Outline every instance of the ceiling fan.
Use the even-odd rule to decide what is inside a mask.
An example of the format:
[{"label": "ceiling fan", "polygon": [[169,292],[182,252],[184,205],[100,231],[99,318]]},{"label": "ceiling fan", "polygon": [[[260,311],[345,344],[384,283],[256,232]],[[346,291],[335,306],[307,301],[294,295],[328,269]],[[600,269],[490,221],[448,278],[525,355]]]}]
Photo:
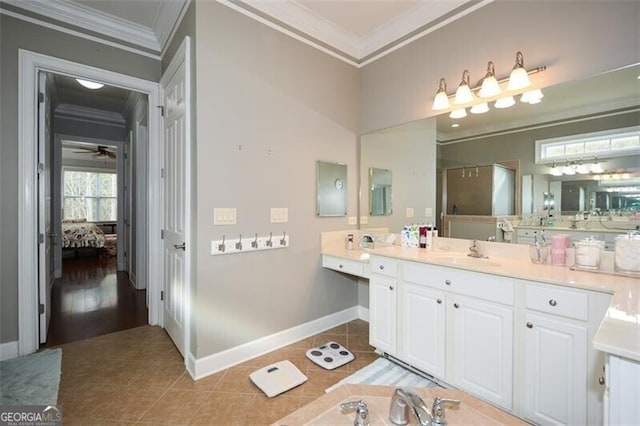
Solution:
[{"label": "ceiling fan", "polygon": [[105,158],[116,159],[116,151],[111,149],[106,146],[101,146],[100,145],[93,147],[76,147],[82,151],[72,151],[75,153],[93,153],[92,157],[100,159],[107,159]]}]

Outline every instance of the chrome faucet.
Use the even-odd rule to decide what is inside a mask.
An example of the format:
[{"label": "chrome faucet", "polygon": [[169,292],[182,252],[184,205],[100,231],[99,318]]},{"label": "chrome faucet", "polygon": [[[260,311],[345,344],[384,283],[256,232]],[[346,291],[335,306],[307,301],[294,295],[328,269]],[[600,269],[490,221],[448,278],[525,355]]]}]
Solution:
[{"label": "chrome faucet", "polygon": [[481,254],[480,249],[479,245],[478,247],[478,242],[477,240],[473,240],[472,245],[469,247],[470,253],[468,253],[468,256],[476,258],[481,258],[485,257]]},{"label": "chrome faucet", "polygon": [[423,399],[417,393],[405,388],[399,388],[395,390],[391,400],[389,415],[389,420],[396,425],[407,425],[410,411],[420,426],[431,426],[433,423],[433,419],[429,409]]},{"label": "chrome faucet", "polygon": [[356,416],[353,425],[356,426],[370,426],[369,416],[367,404],[364,400],[358,400],[360,401],[355,401],[343,403],[340,406],[341,410],[344,411],[350,409],[356,409]]}]

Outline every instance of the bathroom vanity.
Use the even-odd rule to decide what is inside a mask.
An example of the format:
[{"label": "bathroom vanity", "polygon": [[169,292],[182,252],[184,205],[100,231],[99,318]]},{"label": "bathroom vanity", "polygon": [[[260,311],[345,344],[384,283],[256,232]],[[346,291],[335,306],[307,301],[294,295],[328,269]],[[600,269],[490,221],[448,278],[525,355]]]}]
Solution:
[{"label": "bathroom vanity", "polygon": [[[517,416],[538,424],[608,424],[610,414],[620,413],[620,387],[637,396],[637,385],[620,383],[623,377],[636,377],[640,368],[640,279],[611,274],[574,271],[564,267],[534,264],[529,259],[527,246],[517,244],[481,243],[486,259],[467,256],[470,241],[440,238],[435,248],[421,249],[392,246],[369,249],[366,253],[351,249],[346,257],[339,245],[323,244],[323,266],[343,272],[356,269],[358,276],[369,278],[370,344],[382,352],[427,374],[446,385],[468,392]],[[605,369],[606,365],[636,372],[613,376]],[[626,417],[637,415],[637,403],[631,409],[623,403]],[[612,423],[622,418],[611,417]]]}]

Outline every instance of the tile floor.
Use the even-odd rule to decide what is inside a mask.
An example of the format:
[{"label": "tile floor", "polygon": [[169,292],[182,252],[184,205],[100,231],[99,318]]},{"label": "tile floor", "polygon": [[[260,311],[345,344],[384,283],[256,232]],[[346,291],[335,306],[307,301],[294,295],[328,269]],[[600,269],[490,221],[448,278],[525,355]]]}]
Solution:
[{"label": "tile floor", "polygon": [[[287,415],[324,394],[325,389],[375,360],[377,356],[368,342],[368,322],[355,320],[194,382],[185,370],[181,357],[164,331],[157,327],[145,326],[63,345],[62,372],[58,403],[63,405],[64,425],[136,424],[207,425],[260,425],[269,424]],[[306,383],[274,398],[268,398],[249,380],[249,374],[261,367],[286,359],[291,361],[309,378]],[[325,370],[308,360],[305,355],[307,349],[331,341],[337,341],[351,350],[356,357],[354,361],[332,371]]]}]

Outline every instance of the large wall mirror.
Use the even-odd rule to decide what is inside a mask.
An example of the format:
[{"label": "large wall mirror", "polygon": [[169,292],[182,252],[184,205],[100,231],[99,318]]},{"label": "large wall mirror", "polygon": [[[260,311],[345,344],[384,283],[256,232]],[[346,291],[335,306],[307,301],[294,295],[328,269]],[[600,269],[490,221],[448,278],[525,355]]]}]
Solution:
[{"label": "large wall mirror", "polygon": [[[629,208],[637,208],[640,198],[640,154],[605,158],[601,161],[607,173],[626,173],[627,178],[617,184],[618,195],[604,197],[607,183],[595,179],[593,175],[551,176],[551,164],[535,164],[535,141],[539,140],[636,126],[640,125],[640,64],[631,66],[581,80],[544,88],[544,98],[540,104],[532,105],[520,103],[509,109],[492,109],[486,113],[453,120],[446,114],[363,135],[361,139],[361,159],[360,182],[367,185],[369,167],[384,167],[393,173],[394,209],[390,216],[369,217],[369,224],[360,227],[386,226],[395,233],[406,223],[415,223],[439,220],[446,194],[439,194],[443,186],[443,171],[452,168],[466,168],[472,170],[477,166],[499,164],[515,170],[515,215],[544,211],[544,193],[555,194],[555,212],[570,214],[576,210]],[[368,191],[361,191],[360,212],[366,212],[370,202]],[[583,204],[579,204],[581,196],[575,197],[576,186],[583,189]],[[578,204],[569,204],[577,198]]]}]

